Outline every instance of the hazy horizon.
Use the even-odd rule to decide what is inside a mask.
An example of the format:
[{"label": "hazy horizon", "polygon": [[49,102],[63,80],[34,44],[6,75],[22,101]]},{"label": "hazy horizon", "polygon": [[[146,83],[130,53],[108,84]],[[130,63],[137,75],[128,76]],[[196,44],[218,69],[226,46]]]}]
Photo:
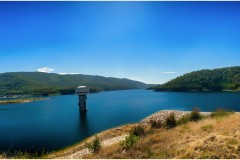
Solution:
[{"label": "hazy horizon", "polygon": [[1,60],[0,67],[0,73],[21,71],[32,72],[36,71],[63,74],[75,74],[96,75],[108,77],[126,78],[143,82],[149,84],[161,84],[188,72],[204,69],[211,69],[235,66],[239,66],[240,52],[240,43],[239,39],[240,33],[240,2],[0,2],[0,16],[1,20],[0,31],[0,56]]}]

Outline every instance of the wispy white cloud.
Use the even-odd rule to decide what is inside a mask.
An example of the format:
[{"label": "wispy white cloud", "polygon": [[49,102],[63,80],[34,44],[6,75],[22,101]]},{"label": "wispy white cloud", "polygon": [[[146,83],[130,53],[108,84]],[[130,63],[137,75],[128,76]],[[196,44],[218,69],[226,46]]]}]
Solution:
[{"label": "wispy white cloud", "polygon": [[81,74],[79,73],[57,73],[61,75],[72,74]]},{"label": "wispy white cloud", "polygon": [[41,72],[48,73],[52,72],[54,69],[48,67],[45,67],[37,69],[37,72]]},{"label": "wispy white cloud", "polygon": [[143,79],[140,77],[135,76],[126,77],[129,78],[127,79],[138,81],[143,82]]},{"label": "wispy white cloud", "polygon": [[174,74],[178,72],[169,71],[166,71],[164,72],[160,72],[163,74]]}]

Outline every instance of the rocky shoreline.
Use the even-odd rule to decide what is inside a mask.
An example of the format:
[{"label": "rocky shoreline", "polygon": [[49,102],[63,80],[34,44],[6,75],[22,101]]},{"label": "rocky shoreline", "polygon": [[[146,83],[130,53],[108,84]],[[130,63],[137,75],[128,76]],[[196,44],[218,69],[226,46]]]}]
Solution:
[{"label": "rocky shoreline", "polygon": [[[145,118],[141,121],[139,122],[142,123],[150,123],[152,121],[163,121],[172,113],[174,113],[176,120],[180,119],[183,116],[187,114],[191,113],[191,111],[185,111],[169,110],[162,110],[160,111],[155,113]],[[201,115],[207,116],[211,114],[213,112],[200,112]]]}]

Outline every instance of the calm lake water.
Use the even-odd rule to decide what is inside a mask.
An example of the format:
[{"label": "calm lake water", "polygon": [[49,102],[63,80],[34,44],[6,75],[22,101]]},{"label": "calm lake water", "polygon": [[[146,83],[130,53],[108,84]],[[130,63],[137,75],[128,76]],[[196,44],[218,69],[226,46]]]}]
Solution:
[{"label": "calm lake water", "polygon": [[33,151],[40,150],[51,151],[63,148],[78,142],[89,136],[104,130],[124,124],[137,122],[157,111],[166,109],[183,110],[190,110],[194,107],[198,107],[202,111],[212,111],[218,108],[225,108],[240,112],[240,93],[226,93],[221,92],[203,93],[196,92],[192,93],[176,92],[156,92],[149,90],[125,90],[123,91],[114,91],[102,92],[88,95],[87,104],[87,108],[88,110],[86,114],[80,114],[78,106],[78,99],[77,95],[53,96],[46,100],[36,101],[29,103],[2,105],[0,105],[0,151],[21,150]]}]

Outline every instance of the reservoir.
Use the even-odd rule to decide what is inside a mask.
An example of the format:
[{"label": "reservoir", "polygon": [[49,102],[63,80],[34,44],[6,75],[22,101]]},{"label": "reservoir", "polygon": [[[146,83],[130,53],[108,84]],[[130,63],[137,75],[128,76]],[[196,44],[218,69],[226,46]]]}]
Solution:
[{"label": "reservoir", "polygon": [[240,111],[240,93],[234,92],[156,92],[149,90],[123,90],[121,91],[110,91],[91,94],[87,95],[87,107],[88,111],[84,114],[79,112],[77,95],[51,96],[47,99],[28,103],[0,105],[0,151],[7,151],[17,150],[28,151],[39,151],[43,150],[48,152],[66,147],[79,142],[85,138],[94,134],[110,128],[125,124],[138,122],[144,118],[160,110],[181,110],[188,111],[195,107],[199,108],[202,111],[213,111],[219,108],[223,108],[236,111]]}]

